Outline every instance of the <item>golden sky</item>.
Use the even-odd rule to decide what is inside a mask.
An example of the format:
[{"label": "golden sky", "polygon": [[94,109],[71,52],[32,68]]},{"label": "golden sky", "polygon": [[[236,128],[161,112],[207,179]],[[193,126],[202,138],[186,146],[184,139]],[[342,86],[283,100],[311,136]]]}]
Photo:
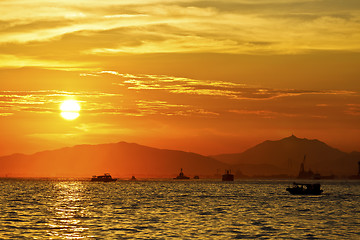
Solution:
[{"label": "golden sky", "polygon": [[[0,0],[0,156],[17,152],[30,153],[42,150],[87,143],[93,144],[122,141],[133,142],[154,147],[176,149],[206,154],[239,152],[264,140],[283,138],[293,133],[300,137],[317,138],[345,151],[360,150],[360,0],[236,0],[212,1],[176,0],[168,1],[144,0],[114,1],[106,0],[50,1]],[[77,100],[81,106],[80,117],[71,121],[60,118],[60,104],[67,99]]]}]

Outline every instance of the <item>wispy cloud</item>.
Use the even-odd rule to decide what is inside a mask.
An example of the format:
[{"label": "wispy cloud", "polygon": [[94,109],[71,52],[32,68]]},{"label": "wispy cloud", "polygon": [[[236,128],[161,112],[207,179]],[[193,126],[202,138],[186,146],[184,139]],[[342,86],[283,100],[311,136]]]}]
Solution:
[{"label": "wispy cloud", "polygon": [[150,101],[138,100],[136,103],[140,113],[144,115],[157,114],[169,116],[191,116],[196,115],[201,116],[201,115],[210,117],[213,116],[218,116],[219,114],[218,113],[209,111],[204,109],[200,109],[190,105],[184,105],[170,104],[165,101]]},{"label": "wispy cloud", "polygon": [[[80,102],[83,113],[87,115],[112,115],[140,117],[153,115],[160,116],[195,116],[218,117],[227,113],[235,113],[245,115],[256,115],[262,117],[295,117],[300,106],[298,102],[302,99],[309,101],[306,108],[315,110],[310,114],[315,115],[321,108],[323,112],[330,111],[335,100],[340,98],[357,100],[359,94],[355,91],[321,90],[276,89],[258,87],[226,81],[213,81],[163,75],[137,74],[120,73],[115,71],[101,71],[97,72],[87,72],[80,74],[84,78],[111,79],[106,81],[107,86],[103,86],[104,90],[112,88],[111,92],[93,91],[79,91],[75,92],[54,90],[20,91],[0,91],[0,112],[2,117],[8,116],[22,112],[34,112],[48,114],[59,113],[59,104],[67,98],[74,98]],[[357,115],[357,104],[351,105],[351,102],[346,102],[342,109],[348,114]],[[294,102],[293,110],[281,105]],[[242,107],[243,103],[247,108]],[[316,101],[312,105],[309,103]]]},{"label": "wispy cloud", "polygon": [[243,116],[251,115],[256,116],[260,118],[268,119],[283,118],[281,117],[290,118],[297,118],[305,114],[301,113],[297,113],[285,112],[279,112],[267,110],[257,110],[237,109],[232,109],[234,110],[229,110],[229,112]]},{"label": "wispy cloud", "polygon": [[[99,101],[99,97],[101,99],[100,102],[106,98],[111,97],[122,96],[119,94],[108,93],[98,92],[71,92],[55,90],[40,90],[36,91],[0,91],[0,113],[3,112],[2,116],[12,115],[19,112],[25,112],[48,113],[52,114],[60,111],[59,107],[61,103],[65,100],[70,98],[78,100],[80,104],[85,103],[91,99],[90,102]],[[91,102],[89,105],[91,106]]]},{"label": "wispy cloud", "polygon": [[[279,89],[265,88],[227,81],[214,81],[164,75],[138,74],[120,73],[116,71],[101,71],[97,72],[82,73],[82,77],[101,78],[108,78],[112,79],[114,85],[126,96],[132,96],[132,102],[127,101],[120,104],[116,107],[109,107],[106,114],[122,114],[130,116],[147,116],[151,115],[168,116],[191,116],[222,117],[230,113],[240,116],[256,116],[260,118],[300,118],[304,116],[311,118],[324,118],[335,113],[338,114],[346,109],[350,109],[350,105],[345,105],[350,101],[358,101],[358,97],[359,93],[355,91],[335,90],[312,90],[290,89]],[[99,112],[106,113],[104,106]],[[355,106],[351,105],[353,111]],[[114,102],[109,104],[113,106]]]},{"label": "wispy cloud", "polygon": [[256,87],[252,87],[244,84],[222,81],[200,80],[187,78],[162,75],[143,75],[121,74],[114,71],[103,71],[94,74],[110,74],[119,76],[120,83],[113,83],[116,85],[123,86],[130,90],[140,90],[144,91],[155,90],[161,90],[176,94],[182,94],[199,95],[225,97],[230,99],[257,100],[264,100],[284,97],[306,95],[347,95],[356,93],[352,91],[336,90],[317,90],[317,91],[289,89],[275,89]]},{"label": "wispy cloud", "polygon": [[74,70],[83,68],[87,66],[91,65],[91,63],[87,61],[78,62],[72,61],[68,61],[48,59],[39,59],[38,57],[34,56],[27,56],[15,54],[9,53],[11,54],[0,54],[0,60],[1,64],[0,67],[2,68],[21,67],[37,67],[54,68],[65,69],[70,68]]},{"label": "wispy cloud", "polygon": [[[306,1],[219,1],[156,1],[152,0],[142,1],[80,1],[75,2],[66,0],[58,1],[34,1],[9,0],[0,2],[0,51],[15,59],[21,58],[32,60],[36,64],[45,65],[51,61],[61,61],[66,55],[68,67],[75,65],[80,55],[83,62],[88,55],[103,56],[124,54],[165,53],[192,53],[197,52],[243,54],[293,54],[316,50],[359,51],[360,25],[360,7],[358,1],[350,0],[341,2],[333,0],[327,1],[310,0]],[[8,65],[16,66],[20,62],[8,60]],[[39,49],[45,49],[49,54],[39,54]],[[60,45],[62,51],[57,50]]]},{"label": "wispy cloud", "polygon": [[360,116],[360,104],[347,104],[347,110],[346,108],[345,113],[353,116]]},{"label": "wispy cloud", "polygon": [[0,116],[6,117],[21,112],[30,112],[52,114],[60,112],[59,106],[65,99],[76,99],[81,104],[81,112],[87,115],[111,115],[132,116],[139,117],[151,115],[161,115],[172,116],[179,115],[183,116],[198,115],[210,116],[218,115],[216,113],[190,105],[169,103],[165,100],[143,100],[139,99],[131,100],[122,100],[123,94],[98,92],[70,92],[54,90],[40,90],[38,91],[0,91]]}]

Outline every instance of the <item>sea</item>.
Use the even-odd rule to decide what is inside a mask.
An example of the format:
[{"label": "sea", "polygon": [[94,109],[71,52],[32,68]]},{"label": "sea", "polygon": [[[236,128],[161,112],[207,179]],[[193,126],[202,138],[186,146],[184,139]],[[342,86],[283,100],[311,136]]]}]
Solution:
[{"label": "sea", "polygon": [[323,194],[318,196],[302,196],[290,195],[285,189],[293,182],[289,180],[237,180],[233,182],[223,182],[219,180],[164,180],[120,181],[108,183],[68,180],[0,179],[0,239],[360,239],[360,180],[342,181],[333,180],[321,181]]}]

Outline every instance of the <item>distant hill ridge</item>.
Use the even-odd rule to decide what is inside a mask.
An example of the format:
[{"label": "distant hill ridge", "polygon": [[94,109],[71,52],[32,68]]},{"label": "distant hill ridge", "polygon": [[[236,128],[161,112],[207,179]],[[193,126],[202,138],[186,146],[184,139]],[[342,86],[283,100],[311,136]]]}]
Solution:
[{"label": "distant hill ridge", "polygon": [[[355,152],[349,154],[329,146],[325,143],[315,139],[310,140],[305,138],[299,138],[293,135],[279,140],[273,141],[267,140],[241,153],[216,155],[212,157],[222,162],[238,166],[245,165],[257,165],[270,164],[277,170],[272,173],[296,175],[298,173],[300,165],[306,154],[305,168],[327,175],[333,174],[340,175],[345,175],[354,174],[354,169],[358,168],[356,162],[360,160],[359,155]],[[248,172],[242,171],[246,174]],[[263,172],[257,174],[264,174]]]},{"label": "distant hill ridge", "polygon": [[181,167],[184,169],[184,173],[190,176],[195,175],[213,175],[217,170],[228,168],[227,164],[218,161],[212,158],[189,152],[153,148],[133,143],[120,142],[116,143],[93,145],[79,145],[53,150],[39,152],[31,155],[17,154],[8,156],[0,157],[0,176],[48,177],[88,177],[106,172],[110,172],[115,176],[125,177],[133,175],[151,177],[175,177],[179,172]]},{"label": "distant hill ridge", "polygon": [[0,157],[0,177],[88,177],[108,172],[114,176],[127,178],[134,174],[138,177],[162,177],[171,178],[176,176],[183,167],[184,174],[190,176],[199,175],[203,177],[215,177],[223,173],[225,169],[230,169],[239,177],[244,175],[250,176],[289,175],[294,176],[298,174],[300,165],[306,155],[305,169],[311,169],[315,172],[325,175],[351,176],[357,173],[357,163],[360,159],[360,152],[346,153],[331,147],[317,139],[311,140],[297,137],[293,135],[282,139],[274,141],[267,140],[241,153],[215,155],[217,156],[204,156],[195,153],[180,151],[154,148],[133,143],[124,142],[94,145],[79,145],[53,150],[39,152],[31,155],[17,154]]}]

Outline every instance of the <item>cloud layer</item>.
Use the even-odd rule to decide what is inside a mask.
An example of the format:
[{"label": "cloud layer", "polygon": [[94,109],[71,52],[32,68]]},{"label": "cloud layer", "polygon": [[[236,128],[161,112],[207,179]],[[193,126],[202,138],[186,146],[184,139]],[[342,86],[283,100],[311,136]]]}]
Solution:
[{"label": "cloud layer", "polygon": [[309,0],[229,1],[157,1],[153,0],[135,1],[56,1],[33,1],[9,0],[0,2],[0,59],[5,66],[40,65],[54,67],[92,65],[89,61],[97,56],[109,56],[121,54],[166,53],[180,52],[185,53],[203,52],[214,53],[247,54],[294,54],[317,50],[360,51],[360,3],[355,0],[341,1],[330,0],[326,1]]},{"label": "cloud layer", "polygon": [[127,74],[114,71],[101,71],[97,72],[89,72],[80,74],[82,78],[111,79],[111,81],[106,81],[107,86],[103,86],[104,90],[112,88],[111,92],[87,91],[70,92],[57,90],[18,91],[0,91],[0,115],[6,117],[16,113],[32,112],[48,114],[58,113],[60,103],[67,99],[77,99],[82,106],[82,114],[87,115],[113,115],[142,117],[151,115],[156,116],[202,116],[222,118],[228,114],[245,115],[255,115],[268,118],[291,117],[322,117],[326,118],[340,114],[359,116],[359,92],[353,91],[319,90],[275,89],[257,87],[225,81],[212,81],[162,75]]}]

